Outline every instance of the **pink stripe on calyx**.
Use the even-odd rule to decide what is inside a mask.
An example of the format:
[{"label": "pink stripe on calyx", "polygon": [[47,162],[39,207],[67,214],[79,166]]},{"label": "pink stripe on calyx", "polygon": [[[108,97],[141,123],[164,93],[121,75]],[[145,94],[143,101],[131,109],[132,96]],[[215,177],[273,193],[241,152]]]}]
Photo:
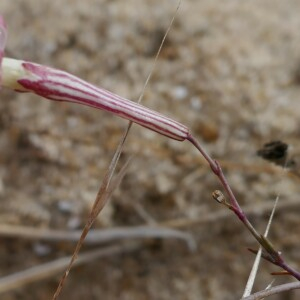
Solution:
[{"label": "pink stripe on calyx", "polygon": [[[146,114],[151,116],[153,119],[157,119],[158,113],[134,102],[130,101],[108,91],[104,89],[101,89],[74,76],[66,72],[42,66],[37,64],[27,63],[23,63],[24,68],[41,77],[48,82],[52,82],[54,84],[58,86],[68,86],[73,89],[71,90],[84,92],[87,96],[92,95],[97,98],[111,103],[116,100],[113,104],[115,106],[122,106],[133,111],[138,108],[139,112],[145,111]],[[165,116],[163,116],[165,122],[169,119],[169,123],[173,125],[176,123],[178,129],[182,126],[182,133],[185,134],[187,127]],[[66,98],[65,101],[69,101]]]},{"label": "pink stripe on calyx", "polygon": [[18,83],[27,90],[49,99],[54,100],[72,102],[94,107],[100,109],[105,110],[138,124],[149,129],[157,132],[161,134],[180,141],[187,139],[189,132],[187,127],[157,112],[134,102],[121,97],[106,90],[99,88],[72,75],[66,72],[36,64],[25,62],[22,65],[27,72],[27,76],[18,80]]}]

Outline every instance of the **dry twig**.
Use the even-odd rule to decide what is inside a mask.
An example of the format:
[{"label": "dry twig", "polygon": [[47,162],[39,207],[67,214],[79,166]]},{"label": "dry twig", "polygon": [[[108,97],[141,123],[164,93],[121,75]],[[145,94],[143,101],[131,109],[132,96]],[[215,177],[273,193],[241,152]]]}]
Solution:
[{"label": "dry twig", "polygon": [[[0,280],[0,293],[9,292],[7,291],[15,290],[25,285],[35,282],[50,278],[56,275],[67,267],[70,261],[71,257],[67,255],[67,257],[60,258],[50,262],[30,268],[26,270],[3,277]],[[121,253],[126,253],[134,251],[140,248],[142,244],[134,242],[124,244],[105,247],[100,249],[92,250],[86,252],[79,256],[74,265],[78,266],[95,260],[99,258],[113,255],[117,255]]]},{"label": "dry twig", "polygon": [[255,293],[245,298],[241,298],[244,300],[256,300],[263,299],[269,296],[270,296],[284,292],[289,291],[296,289],[300,289],[300,282],[292,282],[294,283],[289,283],[277,286],[276,286],[272,288]]}]

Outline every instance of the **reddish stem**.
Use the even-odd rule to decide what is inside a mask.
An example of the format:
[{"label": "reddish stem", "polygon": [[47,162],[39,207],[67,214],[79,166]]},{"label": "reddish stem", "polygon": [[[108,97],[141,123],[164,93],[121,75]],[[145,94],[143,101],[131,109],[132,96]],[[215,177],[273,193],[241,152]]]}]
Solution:
[{"label": "reddish stem", "polygon": [[[205,151],[199,142],[190,134],[187,139],[196,147],[205,159],[209,164],[213,172],[218,178],[226,192],[229,198],[231,204],[230,208],[237,216],[246,227],[251,233],[258,242],[259,244],[263,246],[265,250],[269,253],[264,244],[265,239],[262,239],[261,235],[257,232],[248,219],[246,215],[240,206],[226,178],[219,163],[215,160],[211,158],[209,154]],[[272,247],[271,252],[273,252],[269,254],[272,258],[272,254],[276,253],[276,259],[268,260],[271,262],[287,271],[294,277],[300,281],[300,273],[289,266],[285,262],[281,255],[276,251]]]}]

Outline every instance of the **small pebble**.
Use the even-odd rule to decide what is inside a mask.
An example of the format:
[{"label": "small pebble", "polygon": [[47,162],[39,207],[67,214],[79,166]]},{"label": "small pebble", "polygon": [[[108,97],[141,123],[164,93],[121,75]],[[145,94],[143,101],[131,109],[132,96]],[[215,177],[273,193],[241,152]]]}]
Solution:
[{"label": "small pebble", "polygon": [[82,224],[81,220],[78,216],[74,216],[72,217],[68,220],[67,225],[68,229],[73,230],[78,229],[81,225]]},{"label": "small pebble", "polygon": [[64,201],[59,201],[57,204],[58,208],[60,212],[68,214],[72,212],[72,205],[70,201],[66,201],[62,200]]},{"label": "small pebble", "polygon": [[176,86],[172,92],[172,94],[175,100],[182,100],[187,97],[188,93],[188,91],[186,87],[182,86],[177,86],[177,88]]},{"label": "small pebble", "polygon": [[46,256],[50,254],[52,250],[50,246],[49,245],[38,242],[33,245],[33,250],[36,255],[41,257],[42,256]]},{"label": "small pebble", "polygon": [[200,110],[202,107],[202,102],[200,98],[195,96],[193,96],[190,100],[191,107],[196,110]]}]

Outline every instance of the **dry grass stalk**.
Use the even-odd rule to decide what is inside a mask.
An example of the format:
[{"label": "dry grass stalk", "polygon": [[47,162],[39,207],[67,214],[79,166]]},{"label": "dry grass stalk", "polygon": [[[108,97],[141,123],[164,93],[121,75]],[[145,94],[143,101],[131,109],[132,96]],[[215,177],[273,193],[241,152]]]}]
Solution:
[{"label": "dry grass stalk", "polygon": [[[50,278],[56,275],[65,269],[69,264],[71,257],[67,255],[67,257],[60,258],[50,262],[36,266],[20,272],[9,275],[0,279],[0,293],[2,293],[17,289],[31,283],[37,282],[45,279]],[[143,244],[136,242],[128,242],[125,244],[116,245],[112,246],[108,246],[100,249],[92,250],[88,251],[84,253],[74,262],[74,266],[78,266],[95,260],[99,258],[113,255],[117,255],[121,253],[126,253],[134,251],[140,248]]]},{"label": "dry grass stalk", "polygon": [[244,300],[259,300],[273,295],[278,294],[296,289],[300,289],[300,282],[292,282],[294,283],[289,283],[281,285],[276,286],[269,289],[258,292],[251,295],[245,298],[241,298]]},{"label": "dry grass stalk", "polygon": [[[185,241],[190,249],[190,250],[194,250],[196,246],[194,239],[191,235],[185,232],[156,225],[158,226],[151,226],[119,227],[103,229],[97,229],[91,230],[85,240],[85,244],[90,245],[99,245],[111,242],[118,242],[123,240],[136,239],[145,239],[152,238],[169,239],[173,238]],[[82,232],[81,230],[71,231],[44,229],[37,229],[33,227],[6,225],[0,225],[0,236],[4,237],[17,238],[31,240],[37,240],[55,243],[58,242],[70,242],[75,243],[80,239]]]},{"label": "dry grass stalk", "polygon": [[[135,120],[135,118],[129,118],[129,123],[117,148],[113,158],[107,171],[98,193],[94,204],[88,220],[76,247],[68,267],[60,282],[56,291],[53,297],[53,300],[57,299],[62,289],[67,276],[72,267],[72,266],[76,259],[82,245],[90,229],[96,218],[108,200],[109,196],[114,189],[115,188],[110,186],[110,182],[114,174],[115,169],[123,149],[126,140],[131,128],[132,124]],[[149,126],[149,119],[142,119],[142,123],[148,128],[156,131],[162,125],[161,129],[157,131],[172,138],[180,140],[184,140],[188,135],[188,129],[184,126],[177,122],[173,123],[171,121],[171,127],[169,127],[169,119],[162,123],[161,124],[157,123],[159,116],[154,113],[155,117],[153,120],[153,126]],[[164,42],[168,33],[172,26],[174,20],[181,4],[181,0],[179,0],[177,7],[169,26],[163,38],[160,46],[155,58],[153,67],[149,74],[147,78],[141,94],[139,98],[138,102],[141,102],[146,87],[149,81],[155,66],[158,57],[162,48]],[[168,127],[164,129],[164,125],[168,125]],[[127,159],[126,165],[130,162]]]}]

